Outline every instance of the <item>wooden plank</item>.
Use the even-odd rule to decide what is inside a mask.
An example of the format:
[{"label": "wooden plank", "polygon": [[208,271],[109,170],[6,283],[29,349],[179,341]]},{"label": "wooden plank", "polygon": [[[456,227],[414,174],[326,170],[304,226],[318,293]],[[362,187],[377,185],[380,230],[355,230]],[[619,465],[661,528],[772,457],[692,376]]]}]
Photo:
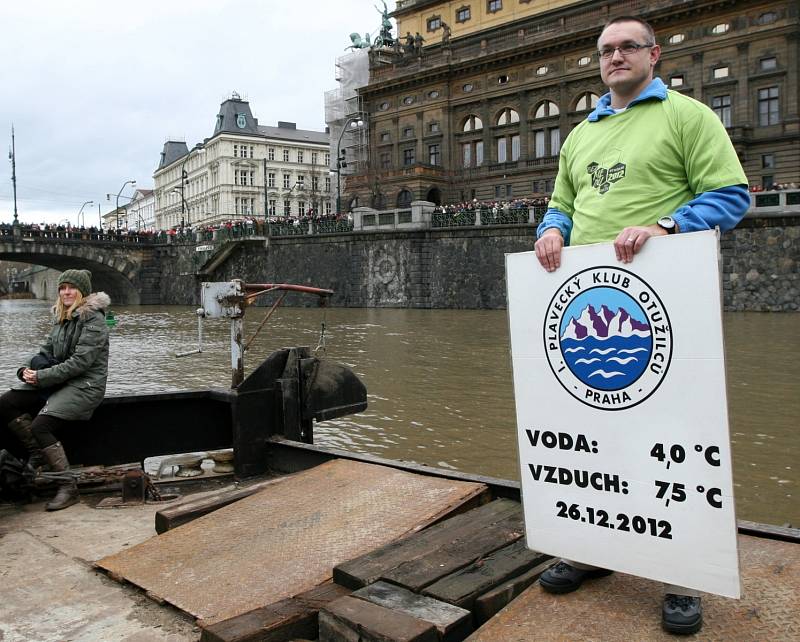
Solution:
[{"label": "wooden plank", "polygon": [[286,477],[282,477],[261,482],[243,488],[224,489],[208,495],[202,498],[188,501],[170,506],[156,512],[155,517],[155,528],[157,533],[161,534],[178,526],[228,505],[234,502],[254,494],[266,487],[282,481]]},{"label": "wooden plank", "polygon": [[523,537],[524,527],[522,511],[520,510],[496,522],[489,524],[482,524],[480,529],[466,537],[448,537],[446,532],[439,548],[424,555],[403,563],[381,575],[381,579],[400,585],[417,592],[446,576],[475,562],[485,556]]},{"label": "wooden plank", "polygon": [[[511,515],[517,516],[521,522],[521,508],[519,503],[511,500],[501,499],[486,504],[466,513],[451,518],[422,531],[388,544],[361,556],[335,566],[333,572],[334,581],[350,588],[357,589],[372,583],[403,563],[425,556],[448,546],[453,542],[464,541],[476,536],[484,529]],[[501,546],[505,542],[500,542],[497,546]]]},{"label": "wooden plank", "polygon": [[408,614],[418,619],[432,623],[438,630],[440,639],[444,642],[453,642],[462,640],[472,632],[472,615],[470,611],[430,597],[420,595],[398,586],[379,581],[354,592],[353,596],[393,610]]},{"label": "wooden plank", "polygon": [[553,557],[521,574],[510,579],[480,596],[476,599],[472,609],[476,625],[479,626],[490,619],[537,580],[542,573],[553,564]]},{"label": "wooden plank", "polygon": [[520,574],[546,561],[552,560],[551,556],[528,549],[523,538],[515,542],[491,553],[464,568],[444,577],[427,587],[423,592],[424,594],[460,607],[471,610],[477,597],[499,585],[510,578]]},{"label": "wooden plank", "polygon": [[319,612],[319,642],[438,642],[437,628],[429,622],[422,621],[407,614],[391,610],[370,602],[350,597],[343,597],[331,603]]},{"label": "wooden plank", "polygon": [[350,590],[330,582],[326,583],[298,595],[202,628],[201,642],[277,642],[302,637],[316,639],[318,632],[318,611],[327,604],[349,594]]}]

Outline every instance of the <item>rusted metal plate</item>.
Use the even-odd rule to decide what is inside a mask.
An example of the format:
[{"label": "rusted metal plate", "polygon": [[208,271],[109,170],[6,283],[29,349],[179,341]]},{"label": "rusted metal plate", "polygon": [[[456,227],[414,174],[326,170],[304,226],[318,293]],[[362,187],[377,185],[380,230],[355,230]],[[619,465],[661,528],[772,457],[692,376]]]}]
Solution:
[{"label": "rusted metal plate", "polygon": [[[636,577],[617,573],[605,578],[589,581],[576,592],[564,595],[552,595],[544,592],[537,582],[469,638],[469,642],[506,642],[540,640],[658,640],[673,642],[676,638],[660,629],[663,584]],[[739,535],[739,547],[742,576],[742,599],[738,600],[703,594],[704,624],[700,632],[687,639],[720,640],[799,640],[800,633],[800,544]]]},{"label": "rusted metal plate", "polygon": [[334,566],[428,524],[485,490],[485,485],[423,476],[356,461],[335,460],[292,476],[264,490],[118,554],[102,559],[96,564],[210,624],[303,592],[330,578]]}]

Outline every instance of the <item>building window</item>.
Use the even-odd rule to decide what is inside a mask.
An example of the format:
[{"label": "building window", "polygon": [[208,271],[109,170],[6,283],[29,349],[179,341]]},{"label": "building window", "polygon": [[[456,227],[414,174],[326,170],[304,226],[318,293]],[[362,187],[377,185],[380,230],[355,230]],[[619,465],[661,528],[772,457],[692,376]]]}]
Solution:
[{"label": "building window", "polygon": [[777,67],[777,59],[774,57],[769,57],[767,58],[762,58],[760,61],[760,71],[766,71],[775,70]]},{"label": "building window", "polygon": [[723,95],[714,97],[713,96],[711,106],[713,111],[717,114],[723,124],[726,128],[731,126],[731,95]]},{"label": "building window", "polygon": [[402,101],[404,105],[409,105],[414,104],[415,100],[414,96],[405,96]]},{"label": "building window", "polygon": [[456,10],[456,23],[462,23],[468,21],[471,17],[471,12],[470,7],[465,5]]},{"label": "building window", "polygon": [[298,201],[298,214],[302,215],[306,213],[305,210],[305,205],[306,205],[305,201]]},{"label": "building window", "polygon": [[537,76],[543,76],[547,74],[549,70],[548,66],[546,65],[542,65],[537,68],[535,72]]},{"label": "building window", "polygon": [[681,33],[677,33],[669,36],[668,41],[669,44],[678,44],[682,43],[685,39],[685,34]]},{"label": "building window", "polygon": [[296,186],[300,189],[304,189],[305,187],[305,179],[304,175],[298,175],[296,183]]},{"label": "building window", "polygon": [[380,154],[380,165],[381,169],[387,169],[391,168],[391,156],[389,152],[385,152]]},{"label": "building window", "polygon": [[276,200],[270,198],[269,203],[269,207],[268,212],[269,216],[275,216],[276,214]]},{"label": "building window", "polygon": [[759,125],[764,126],[773,125],[779,123],[779,107],[778,103],[779,97],[779,90],[777,86],[757,90],[758,92],[758,105]]},{"label": "building window", "polygon": [[439,97],[441,93],[437,90],[432,90],[428,92],[427,97],[431,99],[435,99]]},{"label": "building window", "polygon": [[545,155],[545,130],[538,130],[534,132],[534,154],[536,158],[543,158]]},{"label": "building window", "polygon": [[315,165],[318,163],[318,153],[316,152],[312,152],[311,157],[311,163]]},{"label": "building window", "polygon": [[487,0],[487,13],[494,13],[502,10],[502,0]]},{"label": "building window", "polygon": [[283,208],[284,212],[283,215],[287,217],[292,215],[291,214],[291,201],[289,200],[284,200],[283,203]]},{"label": "building window", "polygon": [[380,141],[383,142],[390,142],[390,134],[387,132],[382,132],[380,135]]},{"label": "building window", "polygon": [[389,103],[385,101],[381,103],[378,108],[381,111],[385,111],[389,109]]},{"label": "building window", "polygon": [[552,128],[550,131],[550,156],[557,156],[560,151],[560,129],[556,128]]},{"label": "building window", "polygon": [[670,77],[670,87],[679,87],[684,85],[684,75],[675,75]]},{"label": "building window", "polygon": [[331,188],[331,179],[328,175],[328,177],[325,177],[325,190],[326,192],[330,192]]},{"label": "building window", "polygon": [[317,176],[312,176],[311,183],[311,190],[315,192],[319,190],[319,177]]},{"label": "building window", "polygon": [[283,188],[285,189],[289,189],[290,187],[290,174],[283,174]]},{"label": "building window", "polygon": [[440,127],[439,122],[436,121],[429,123],[428,129],[429,133],[439,133],[440,131]]},{"label": "building window", "polygon": [[759,15],[756,22],[760,25],[770,24],[776,21],[778,17],[775,12],[766,12]]},{"label": "building window", "polygon": [[577,62],[578,67],[583,67],[589,65],[591,62],[591,57],[587,56],[582,56],[584,57],[579,58]]},{"label": "building window", "polygon": [[475,167],[482,165],[483,161],[483,141],[476,141],[474,142],[462,144],[462,167],[469,167],[473,166],[473,159]]},{"label": "building window", "polygon": [[415,151],[413,148],[403,149],[403,162],[404,166],[412,166],[415,162]]},{"label": "building window", "polygon": [[331,166],[330,165],[331,156],[329,152],[326,152],[325,155],[325,163],[327,166]]},{"label": "building window", "polygon": [[268,160],[273,161],[274,161],[275,157],[275,149],[271,147],[269,148],[268,149]]},{"label": "building window", "polygon": [[284,149],[283,152],[283,161],[285,162],[289,162],[289,151],[288,149]]},{"label": "building window", "polygon": [[518,160],[520,156],[520,135],[511,135],[511,158],[512,162]]},{"label": "building window", "polygon": [[470,115],[466,117],[462,126],[462,131],[466,132],[482,130],[483,128],[482,120],[478,116]]},{"label": "building window", "polygon": [[471,83],[466,83],[462,86],[462,89],[465,93],[469,93],[473,91],[475,86]]},{"label": "building window", "polygon": [[407,207],[411,204],[413,196],[411,192],[406,189],[402,189],[398,194],[396,201],[397,207]]},{"label": "building window", "polygon": [[332,207],[330,201],[326,201],[325,204],[325,213],[328,217],[331,213]]},{"label": "building window", "polygon": [[765,190],[769,190],[773,189],[774,183],[774,175],[763,175],[762,178],[762,188]]},{"label": "building window", "polygon": [[519,115],[514,109],[508,108],[504,108],[498,115],[496,121],[496,125],[500,126],[517,123],[519,122]]},{"label": "building window", "polygon": [[429,164],[434,165],[440,165],[441,163],[440,144],[433,144],[428,146],[428,150]]},{"label": "building window", "polygon": [[717,67],[713,69],[712,73],[713,79],[721,79],[729,77],[729,66],[720,66],[722,67]]},{"label": "building window", "polygon": [[297,156],[297,162],[299,163],[303,163],[304,161],[304,152],[300,150],[298,150],[296,154]]},{"label": "building window", "polygon": [[716,25],[711,29],[711,33],[717,35],[723,34],[728,32],[730,28],[730,23],[721,23]]},{"label": "building window", "polygon": [[762,162],[762,168],[775,168],[775,161],[774,154],[765,154],[761,156]]},{"label": "building window", "polygon": [[436,15],[427,19],[427,32],[433,32],[441,28],[442,23],[441,22],[441,15]]},{"label": "building window", "polygon": [[537,106],[534,115],[534,119],[537,119],[551,117],[559,115],[559,109],[555,102],[545,100]]},{"label": "building window", "polygon": [[407,127],[403,129],[403,137],[406,138],[410,138],[414,137],[414,131],[412,127]]},{"label": "building window", "polygon": [[501,137],[496,139],[497,159],[497,163],[502,163],[507,162],[507,141],[506,137]]},{"label": "building window", "polygon": [[507,84],[509,81],[509,76],[504,74],[498,77],[498,84]]},{"label": "building window", "polygon": [[586,92],[580,96],[576,104],[575,111],[584,111],[595,108],[599,99],[598,95],[591,92]]}]

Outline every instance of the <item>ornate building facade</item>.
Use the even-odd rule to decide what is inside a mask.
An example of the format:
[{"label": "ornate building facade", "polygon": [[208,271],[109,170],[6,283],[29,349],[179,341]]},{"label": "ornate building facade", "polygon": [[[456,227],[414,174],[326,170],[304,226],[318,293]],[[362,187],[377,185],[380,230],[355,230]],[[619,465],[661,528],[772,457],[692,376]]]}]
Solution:
[{"label": "ornate building facade", "polygon": [[[800,182],[800,119],[798,107],[798,4],[791,0],[482,0],[399,0],[394,14],[401,40],[410,46],[370,51],[370,82],[358,92],[369,123],[369,158],[366,170],[346,179],[346,203],[400,208],[415,199],[443,203],[542,196],[552,191],[561,144],[573,127],[587,116],[605,90],[600,78],[596,41],[605,21],[620,15],[635,15],[652,23],[663,54],[655,73],[669,86],[711,106],[726,126],[752,186]],[[421,48],[410,45],[417,32],[422,38]]]},{"label": "ornate building facade", "polygon": [[297,129],[295,123],[279,121],[277,127],[259,125],[253,116],[248,102],[235,95],[221,104],[212,135],[189,150],[184,141],[166,141],[158,167],[153,175],[155,187],[155,224],[158,229],[204,226],[247,217],[298,217],[309,213],[328,214],[332,212],[332,189],[330,173],[330,137],[328,132]]}]

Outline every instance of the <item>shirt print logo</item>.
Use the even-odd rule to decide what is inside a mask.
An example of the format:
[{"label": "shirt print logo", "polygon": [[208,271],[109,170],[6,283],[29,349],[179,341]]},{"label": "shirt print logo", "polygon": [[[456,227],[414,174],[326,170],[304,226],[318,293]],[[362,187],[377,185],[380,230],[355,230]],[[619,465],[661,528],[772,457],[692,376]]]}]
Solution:
[{"label": "shirt print logo", "polygon": [[604,194],[610,189],[611,185],[625,177],[626,173],[626,164],[619,162],[608,168],[604,168],[599,164],[594,162],[587,165],[587,171],[592,177],[592,187],[598,190],[599,194]]}]

